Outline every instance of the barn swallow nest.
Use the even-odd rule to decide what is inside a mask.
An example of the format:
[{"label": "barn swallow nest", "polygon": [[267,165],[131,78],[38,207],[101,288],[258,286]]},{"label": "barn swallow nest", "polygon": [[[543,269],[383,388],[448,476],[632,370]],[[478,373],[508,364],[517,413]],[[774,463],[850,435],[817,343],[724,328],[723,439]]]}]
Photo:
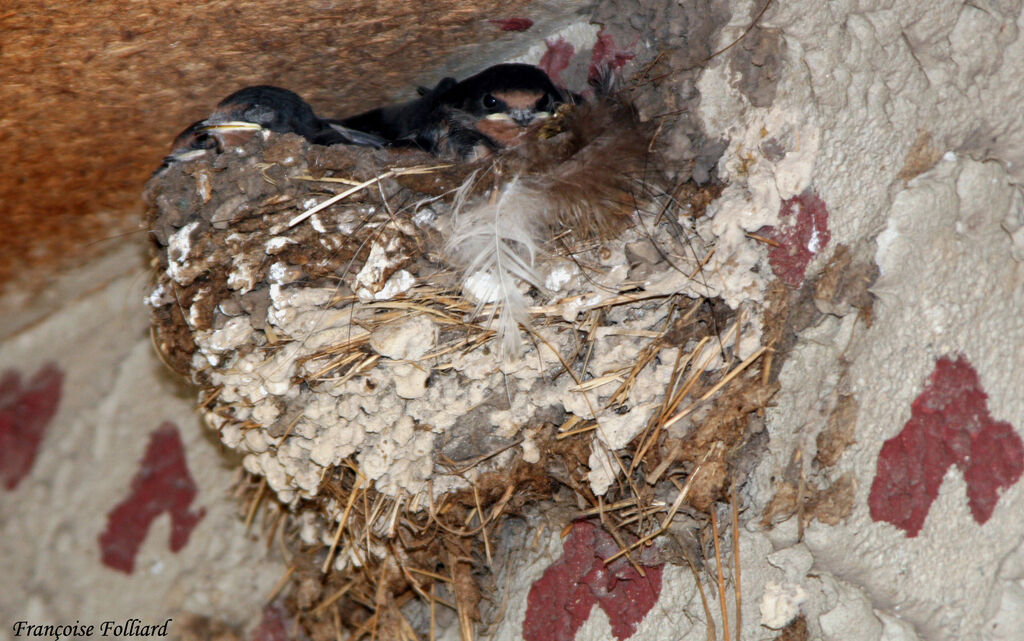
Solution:
[{"label": "barn swallow nest", "polygon": [[[243,467],[271,490],[318,567],[336,569],[349,599],[372,612],[443,578],[464,620],[479,616],[467,581],[503,514],[521,512],[526,503],[550,499],[616,506],[607,522],[628,532],[619,540],[648,541],[681,509],[706,509],[730,482],[731,459],[751,434],[749,419],[775,389],[763,373],[760,314],[729,301],[741,270],[706,269],[717,239],[702,222],[704,206],[718,194],[715,186],[694,187],[685,168],[667,176],[657,160],[653,132],[619,104],[571,109],[522,145],[480,162],[450,165],[418,152],[312,146],[298,136],[263,133],[232,152],[170,165],[151,179],[146,191],[156,281],[150,297],[155,342],[166,363],[199,385],[202,413],[225,445],[243,455]],[[331,594],[322,586],[298,591],[298,608],[312,611]],[[476,231],[501,246],[499,254],[473,244]],[[522,307],[503,319],[501,307]]]}]

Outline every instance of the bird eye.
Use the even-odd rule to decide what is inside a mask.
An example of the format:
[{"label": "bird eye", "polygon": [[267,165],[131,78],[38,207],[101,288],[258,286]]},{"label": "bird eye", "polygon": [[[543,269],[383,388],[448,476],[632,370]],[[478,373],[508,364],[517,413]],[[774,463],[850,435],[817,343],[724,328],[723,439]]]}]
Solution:
[{"label": "bird eye", "polygon": [[498,99],[493,96],[492,94],[488,93],[483,98],[482,103],[485,108],[489,109],[493,109],[497,107],[499,103]]}]

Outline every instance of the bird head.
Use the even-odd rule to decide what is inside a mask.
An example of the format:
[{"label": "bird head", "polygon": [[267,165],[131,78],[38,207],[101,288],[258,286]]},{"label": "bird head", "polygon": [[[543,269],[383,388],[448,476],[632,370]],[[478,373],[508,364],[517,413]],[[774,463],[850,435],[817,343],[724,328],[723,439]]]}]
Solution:
[{"label": "bird head", "polygon": [[570,97],[554,85],[545,72],[535,66],[523,64],[498,64],[454,85],[439,99],[442,103],[475,119],[475,128],[503,146],[514,144],[527,128],[537,122],[548,118],[559,105],[570,101]]}]

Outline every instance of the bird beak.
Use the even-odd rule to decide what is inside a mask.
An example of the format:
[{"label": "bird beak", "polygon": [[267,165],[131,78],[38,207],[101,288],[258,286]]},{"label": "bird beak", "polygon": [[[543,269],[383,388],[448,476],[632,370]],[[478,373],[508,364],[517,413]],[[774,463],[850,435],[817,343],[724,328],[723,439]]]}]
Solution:
[{"label": "bird beak", "polygon": [[208,153],[208,149],[192,149],[179,152],[173,152],[163,159],[165,163],[173,161],[176,162],[182,162],[202,157]]},{"label": "bird beak", "polygon": [[245,131],[258,131],[264,128],[260,125],[255,123],[240,121],[229,121],[215,124],[206,125],[198,129],[198,131],[205,132],[216,132],[227,133]]},{"label": "bird beak", "polygon": [[513,109],[508,112],[501,112],[490,114],[486,117],[487,120],[500,122],[511,121],[520,126],[525,127],[529,125],[535,120],[548,116],[547,112],[538,112],[531,109]]},{"label": "bird beak", "polygon": [[[537,111],[531,108],[523,109],[512,109],[507,113],[493,114],[487,118],[494,119],[510,119],[518,125],[522,127],[526,127],[533,123],[534,121],[544,119],[550,116],[549,112]],[[496,116],[500,118],[493,118]]]},{"label": "bird beak", "polygon": [[512,109],[510,113],[511,119],[521,126],[525,127],[532,123],[537,112],[533,109]]}]

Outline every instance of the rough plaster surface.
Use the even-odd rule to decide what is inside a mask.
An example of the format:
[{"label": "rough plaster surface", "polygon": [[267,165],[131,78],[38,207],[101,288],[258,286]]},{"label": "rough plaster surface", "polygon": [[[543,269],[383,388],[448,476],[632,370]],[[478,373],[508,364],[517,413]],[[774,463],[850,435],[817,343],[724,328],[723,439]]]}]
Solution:
[{"label": "rough plaster surface", "polygon": [[[228,495],[233,474],[199,422],[191,394],[185,395],[169,378],[153,352],[147,332],[148,316],[140,304],[146,279],[134,248],[91,267],[95,290],[0,341],[0,370],[20,372],[25,379],[50,362],[64,373],[56,414],[45,432],[32,468],[14,489],[0,492],[0,566],[0,638],[9,638],[12,623],[22,619],[37,624],[92,624],[135,617],[152,624],[172,617],[180,622],[186,613],[211,616],[242,628],[258,612],[283,570],[277,563],[268,561],[262,547],[245,533],[236,502]],[[175,554],[168,546],[172,520],[164,513],[153,521],[135,558],[134,572],[130,575],[103,565],[98,538],[107,526],[107,514],[127,495],[152,432],[167,420],[177,425],[185,451],[187,466],[200,492],[188,509],[205,512],[183,548]]]},{"label": "rough plaster surface", "polygon": [[[835,528],[812,521],[804,535],[818,574],[825,572],[844,586],[834,607],[812,594],[805,607],[831,611],[807,620],[813,638],[847,638],[852,628],[864,639],[935,639],[1014,638],[1007,622],[1017,620],[1022,606],[1019,567],[1009,560],[1020,554],[1021,484],[1002,491],[991,519],[980,525],[968,509],[964,476],[951,466],[920,534],[913,538],[888,523],[872,521],[867,502],[882,442],[901,431],[938,358],[963,354],[979,374],[993,420],[1008,421],[1020,434],[1024,407],[1021,397],[1024,293],[1018,239],[1021,219],[1019,144],[1024,41],[1018,36],[1023,18],[1018,3],[839,3],[788,3],[771,8],[760,25],[778,31],[785,44],[775,103],[765,108],[752,107],[725,64],[713,64],[700,80],[705,125],[729,138],[730,146],[720,166],[730,183],[715,219],[751,231],[772,221],[781,201],[811,187],[828,205],[833,241],[873,255],[882,275],[871,290],[877,298],[870,328],[854,315],[827,318],[803,332],[781,375],[782,389],[769,416],[770,451],[747,489],[754,508],[765,505],[796,449],[804,451],[805,473],[826,484],[850,472],[858,490],[851,515]],[[859,407],[854,446],[828,471],[814,468],[815,441],[841,393],[851,393]],[[770,535],[778,548],[795,544],[795,528],[777,527]],[[736,11],[734,25],[748,14]]]},{"label": "rough plaster surface", "polygon": [[[863,617],[848,621],[849,611],[860,612],[866,607],[865,597],[854,588],[829,576],[818,576],[812,570],[814,558],[805,546],[799,544],[776,552],[770,538],[753,529],[744,529],[740,538],[740,555],[743,560],[741,623],[741,638],[745,640],[768,640],[776,638],[780,629],[799,613],[809,616],[825,612],[830,616],[830,625],[842,635],[863,626]],[[630,639],[671,639],[681,641],[702,641],[708,638],[707,618],[693,574],[686,565],[666,564],[659,599],[636,627]],[[526,537],[505,539],[506,544],[532,550],[531,554],[520,558],[522,563],[506,570],[515,579],[507,593],[509,598],[505,619],[494,638],[498,641],[514,641],[522,638],[523,623],[528,613],[528,598],[531,588],[542,578],[544,571],[562,556],[563,539],[554,531],[538,541],[532,531]],[[576,641],[594,641],[615,638],[609,616],[603,608],[594,607],[575,637]],[[707,596],[713,627],[721,639],[723,624],[713,585],[715,568],[712,563],[701,575],[702,586]],[[727,583],[726,602],[730,620],[730,634],[735,635],[736,629],[733,564],[727,560],[723,565]],[[770,609],[781,616],[772,621],[764,614]],[[826,638],[847,639],[861,637],[837,636]],[[772,625],[763,625],[767,619]]]},{"label": "rough plaster surface", "polygon": [[[908,421],[910,404],[925,383],[938,357],[961,353],[977,367],[994,418],[1010,421],[1019,431],[1024,409],[1018,386],[1024,375],[1021,357],[1024,333],[1019,311],[1024,308],[1023,265],[1012,257],[1011,239],[999,224],[1012,207],[1021,210],[1020,194],[1000,164],[949,158],[913,181],[894,199],[877,258],[883,275],[874,288],[879,297],[875,324],[868,331],[855,331],[846,356],[852,360],[849,376],[851,392],[862,401],[857,431],[858,442],[832,473],[852,472],[860,478],[857,506],[846,524],[830,533],[812,526],[806,539],[820,566],[864,587],[878,609],[893,612],[914,623],[925,638],[968,638],[981,629],[1001,599],[1000,568],[1021,543],[1020,514],[1024,507],[1024,489],[1018,483],[1001,494],[991,519],[979,525],[968,508],[963,473],[950,467],[921,532],[915,539],[887,523],[873,523],[866,507],[880,442],[894,435]],[[847,539],[857,554],[836,546],[836,537]],[[818,362],[834,361],[844,346],[837,341],[835,355]]]}]

